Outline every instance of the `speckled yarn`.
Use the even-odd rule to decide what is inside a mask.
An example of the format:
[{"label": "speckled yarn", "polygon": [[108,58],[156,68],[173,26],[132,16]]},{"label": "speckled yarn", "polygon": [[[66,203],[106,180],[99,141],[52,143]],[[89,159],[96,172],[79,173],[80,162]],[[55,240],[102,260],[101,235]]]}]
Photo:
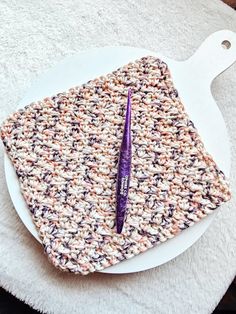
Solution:
[{"label": "speckled yarn", "polygon": [[[27,203],[49,259],[58,269],[83,274],[98,271],[143,252],[157,244],[173,237],[186,228],[193,225],[230,198],[229,188],[223,173],[218,168],[212,158],[206,151],[196,129],[188,116],[173,84],[167,65],[156,57],[148,56],[127,65],[107,75],[92,80],[81,86],[73,88],[68,91],[29,105],[10,116],[1,128],[1,137],[18,176],[23,195]],[[118,156],[123,129],[124,117],[128,88],[132,88],[132,134],[133,148],[132,171],[127,215],[122,234],[117,234],[115,226],[115,194]]]}]

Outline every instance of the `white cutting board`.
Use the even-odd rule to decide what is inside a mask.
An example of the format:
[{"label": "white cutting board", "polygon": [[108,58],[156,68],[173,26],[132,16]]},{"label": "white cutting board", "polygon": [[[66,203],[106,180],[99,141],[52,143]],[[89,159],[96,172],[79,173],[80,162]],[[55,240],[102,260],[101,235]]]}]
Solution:
[{"label": "white cutting board", "polygon": [[[222,116],[212,96],[211,89],[211,84],[214,78],[236,61],[236,34],[227,30],[222,30],[211,35],[206,39],[192,57],[184,61],[175,61],[165,57],[158,53],[143,49],[125,46],[97,48],[79,53],[74,56],[65,59],[40,77],[33,85],[19,104],[19,109],[32,102],[65,90],[73,86],[79,85],[100,75],[108,73],[129,62],[144,56],[151,55],[159,57],[168,64],[176,87],[188,113],[198,130],[207,150],[211,154],[218,165],[229,178],[230,171],[230,147],[226,127]],[[131,259],[110,267],[101,272],[107,273],[130,273],[144,270],[158,266],[176,257],[196,242],[209,226],[216,214],[215,212],[192,227],[184,231],[180,235],[145,252]],[[5,172],[7,184],[12,201],[19,216],[25,225],[35,238],[40,241],[29,211],[20,191],[18,180],[11,162],[5,153]]]}]

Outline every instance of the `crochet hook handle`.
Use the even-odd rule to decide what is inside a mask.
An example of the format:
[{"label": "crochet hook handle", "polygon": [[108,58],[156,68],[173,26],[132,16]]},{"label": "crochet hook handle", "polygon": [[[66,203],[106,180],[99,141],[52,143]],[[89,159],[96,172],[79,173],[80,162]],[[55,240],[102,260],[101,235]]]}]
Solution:
[{"label": "crochet hook handle", "polygon": [[116,197],[117,201],[116,212],[116,223],[117,233],[121,233],[122,231],[125,218],[129,187],[131,170],[131,160],[132,156],[131,149],[131,91],[129,88],[128,95],[126,114],[124,130],[122,142],[120,150],[119,162],[118,166],[117,185]]}]

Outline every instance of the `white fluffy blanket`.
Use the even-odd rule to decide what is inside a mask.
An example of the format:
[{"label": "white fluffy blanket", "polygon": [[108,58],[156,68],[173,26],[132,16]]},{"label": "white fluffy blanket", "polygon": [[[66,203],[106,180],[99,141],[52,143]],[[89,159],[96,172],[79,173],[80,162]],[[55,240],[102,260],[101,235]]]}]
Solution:
[{"label": "white fluffy blanket", "polygon": [[[48,263],[41,247],[28,232],[16,214],[7,191],[3,166],[3,148],[1,145],[0,160],[1,177],[0,185],[0,285],[35,308],[48,313],[62,314],[67,313],[141,313],[199,313],[211,313],[223,295],[236,273],[236,236],[235,229],[236,221],[235,198],[223,208],[203,237],[187,251],[169,263],[145,272],[128,275],[118,275],[94,274],[84,277],[61,273]],[[34,80],[47,69],[65,57],[94,46],[117,45],[128,45],[142,47],[157,51],[174,59],[184,59],[191,55],[204,39],[211,33],[220,29],[230,29],[236,32],[236,12],[218,0],[199,1],[183,0],[156,1],[152,0],[95,0],[58,0],[53,1],[21,0],[16,1],[0,0],[0,122],[17,107],[17,103]],[[234,198],[236,191],[236,78],[234,65],[215,80],[212,87],[214,96],[226,121],[232,144],[232,161],[231,184]]]}]

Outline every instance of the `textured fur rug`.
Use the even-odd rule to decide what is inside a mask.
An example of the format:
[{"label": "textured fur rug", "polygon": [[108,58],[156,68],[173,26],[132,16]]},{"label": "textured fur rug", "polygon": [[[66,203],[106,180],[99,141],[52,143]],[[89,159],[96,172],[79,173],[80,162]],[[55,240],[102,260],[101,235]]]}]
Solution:
[{"label": "textured fur rug", "polygon": [[[236,183],[236,83],[236,64],[214,80],[212,88],[213,94],[225,119],[232,144],[232,160],[231,183],[233,198],[218,215],[210,227],[197,243],[180,256],[168,263],[159,267],[145,272],[128,275],[109,275],[98,273],[83,277],[61,273],[48,263],[39,244],[33,239],[16,214],[7,191],[4,174],[3,161],[3,148],[1,144],[0,157],[1,176],[0,181],[0,285],[35,308],[48,313],[62,314],[67,313],[145,313],[211,313],[223,295],[236,273],[236,235],[235,231],[236,217],[235,205]],[[220,29],[230,29],[236,32],[236,12],[218,0],[198,1],[183,0],[177,1],[96,0],[38,1],[22,0],[14,1],[0,0],[0,123],[16,108],[17,104],[31,84],[39,75],[65,57],[88,48],[109,45],[126,45],[142,47],[159,52],[174,59],[184,59],[190,56],[205,38],[211,33]]]}]

